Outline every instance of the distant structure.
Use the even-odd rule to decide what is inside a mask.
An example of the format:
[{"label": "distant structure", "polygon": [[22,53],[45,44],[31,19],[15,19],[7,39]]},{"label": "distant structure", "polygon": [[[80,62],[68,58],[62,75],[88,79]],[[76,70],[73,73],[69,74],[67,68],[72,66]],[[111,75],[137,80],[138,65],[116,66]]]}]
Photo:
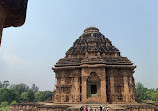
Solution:
[{"label": "distant structure", "polygon": [[66,52],[66,56],[58,61],[53,69],[57,80],[56,88],[54,96],[54,103],[135,103],[135,82],[133,77],[134,69],[136,68],[130,60],[126,57],[121,56],[119,51],[116,47],[112,45],[111,41],[98,31],[100,30],[95,27],[89,27],[84,30],[82,35],[74,42],[72,47]]},{"label": "distant structure", "polygon": [[0,0],[0,44],[1,46],[2,34],[3,28],[9,27],[14,26],[12,27],[17,27],[23,25],[25,21],[26,15],[27,4],[28,0]]}]

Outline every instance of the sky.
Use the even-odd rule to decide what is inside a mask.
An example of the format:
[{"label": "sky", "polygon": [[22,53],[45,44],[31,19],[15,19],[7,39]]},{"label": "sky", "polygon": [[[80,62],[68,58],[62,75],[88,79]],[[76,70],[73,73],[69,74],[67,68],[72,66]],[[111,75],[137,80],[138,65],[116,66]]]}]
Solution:
[{"label": "sky", "polygon": [[101,33],[111,40],[113,45],[117,47],[120,51],[122,56],[127,57],[138,67],[135,70],[134,76],[136,83],[139,82],[143,83],[145,87],[152,88],[158,88],[158,20],[158,6],[157,8],[158,1],[156,0],[97,0],[45,0],[29,0],[28,5],[26,20],[25,24],[21,27],[15,28],[13,27],[4,29],[3,34],[2,42],[0,50],[0,81],[8,80],[14,84],[24,83],[30,86],[33,84],[39,85],[40,90],[53,90],[56,82],[54,73],[52,70],[52,68],[61,57],[62,59],[65,55],[65,52],[72,46],[74,41],[82,34],[84,29],[91,26],[97,27]]}]

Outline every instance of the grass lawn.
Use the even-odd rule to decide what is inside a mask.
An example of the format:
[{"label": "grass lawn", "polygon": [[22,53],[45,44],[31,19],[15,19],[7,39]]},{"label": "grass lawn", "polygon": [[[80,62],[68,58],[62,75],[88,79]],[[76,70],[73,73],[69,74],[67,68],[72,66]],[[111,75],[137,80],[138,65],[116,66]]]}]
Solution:
[{"label": "grass lawn", "polygon": [[9,111],[9,106],[7,107],[0,107],[0,111],[7,111],[5,110]]}]

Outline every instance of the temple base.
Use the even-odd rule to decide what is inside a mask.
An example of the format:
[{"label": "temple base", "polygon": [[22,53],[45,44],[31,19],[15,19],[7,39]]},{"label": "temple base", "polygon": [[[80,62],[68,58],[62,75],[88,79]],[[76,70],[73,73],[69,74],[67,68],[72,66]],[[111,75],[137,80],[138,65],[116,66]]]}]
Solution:
[{"label": "temple base", "polygon": [[[22,104],[15,104],[10,106],[10,111],[20,111],[18,110],[31,111],[29,110],[34,111],[80,111],[81,106],[87,106],[87,105],[92,107],[92,109],[98,109],[100,108],[100,104],[62,104],[46,103],[26,103]],[[127,111],[128,108],[128,111],[157,111],[158,109],[157,110],[156,106],[147,104],[103,104],[103,108],[106,109],[108,109],[110,111]]]}]

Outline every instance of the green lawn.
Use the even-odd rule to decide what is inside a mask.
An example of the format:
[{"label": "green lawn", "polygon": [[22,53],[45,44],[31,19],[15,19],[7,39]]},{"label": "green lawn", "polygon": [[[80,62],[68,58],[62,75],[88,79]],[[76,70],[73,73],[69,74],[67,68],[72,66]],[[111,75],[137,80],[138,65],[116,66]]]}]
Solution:
[{"label": "green lawn", "polygon": [[9,111],[9,106],[7,107],[0,107],[0,111],[7,111],[5,110]]}]

